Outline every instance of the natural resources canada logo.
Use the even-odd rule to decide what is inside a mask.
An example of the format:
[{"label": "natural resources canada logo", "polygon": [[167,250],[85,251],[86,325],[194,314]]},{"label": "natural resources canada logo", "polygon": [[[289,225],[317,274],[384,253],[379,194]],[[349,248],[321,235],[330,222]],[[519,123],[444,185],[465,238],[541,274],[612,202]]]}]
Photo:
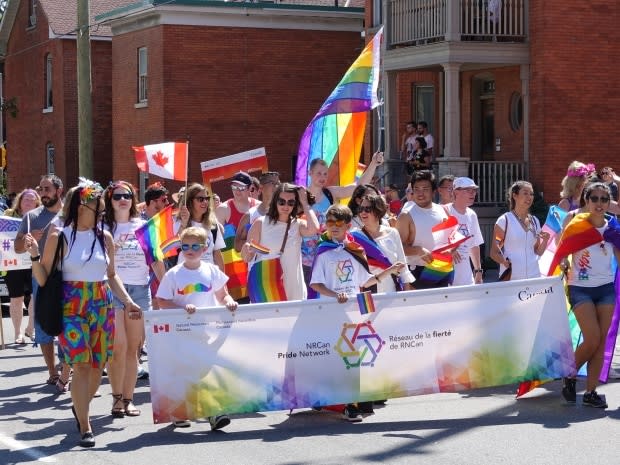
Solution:
[{"label": "natural resources canada logo", "polygon": [[374,366],[375,361],[385,342],[375,330],[370,321],[360,323],[344,323],[340,337],[336,344],[335,349],[342,358],[347,369],[368,366]]}]

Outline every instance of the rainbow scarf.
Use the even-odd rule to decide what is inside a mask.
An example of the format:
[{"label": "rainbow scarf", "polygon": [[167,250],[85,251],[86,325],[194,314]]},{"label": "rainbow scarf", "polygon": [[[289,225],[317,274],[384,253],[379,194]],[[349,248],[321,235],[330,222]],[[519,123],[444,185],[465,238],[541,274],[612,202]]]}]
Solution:
[{"label": "rainbow scarf", "polygon": [[[143,225],[135,231],[135,235],[140,245],[144,252],[148,266],[155,261],[162,261],[164,258],[173,256],[178,253],[178,249],[174,244],[178,245],[178,240],[173,231],[172,206],[168,206],[159,212],[151,218]],[[165,246],[165,250],[162,250],[163,246]]]},{"label": "rainbow scarf", "polygon": [[559,265],[562,260],[575,252],[586,248],[599,242],[603,241],[603,237],[591,223],[589,219],[591,213],[581,213],[576,215],[568,224],[562,233],[561,237],[547,273],[550,276],[560,274]]},{"label": "rainbow scarf", "polygon": [[309,184],[308,175],[310,163],[315,159],[323,159],[330,168],[331,182],[340,185],[347,185],[354,182],[359,157],[362,147],[366,124],[367,112],[377,107],[380,103],[377,97],[377,91],[380,73],[380,53],[383,30],[381,27],[348,70],[307,127],[302,136],[299,148],[296,169],[296,183],[305,186]]},{"label": "rainbow scarf", "polygon": [[360,245],[361,245],[367,257],[368,265],[379,268],[383,270],[389,268],[392,264],[388,258],[384,254],[376,242],[368,236],[363,231],[355,231],[350,234],[355,242]]},{"label": "rainbow scarf", "polygon": [[432,252],[432,261],[425,266],[416,282],[416,283],[421,284],[427,287],[433,286],[447,279],[451,284],[454,276],[454,269],[452,255],[448,253],[447,254],[436,252]]},{"label": "rainbow scarf", "polygon": [[251,303],[257,303],[287,301],[283,280],[283,273],[279,258],[256,261],[250,269],[248,274],[247,285],[248,292]]}]

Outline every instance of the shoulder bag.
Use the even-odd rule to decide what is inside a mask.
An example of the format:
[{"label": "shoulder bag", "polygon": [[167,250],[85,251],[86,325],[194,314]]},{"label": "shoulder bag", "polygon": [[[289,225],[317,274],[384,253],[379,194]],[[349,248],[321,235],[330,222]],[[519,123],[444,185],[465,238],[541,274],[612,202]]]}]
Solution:
[{"label": "shoulder bag", "polygon": [[65,235],[61,232],[58,237],[58,243],[55,252],[51,269],[44,286],[39,286],[35,299],[35,319],[43,331],[51,336],[58,336],[63,330],[63,306],[64,302],[62,266],[64,254]]}]

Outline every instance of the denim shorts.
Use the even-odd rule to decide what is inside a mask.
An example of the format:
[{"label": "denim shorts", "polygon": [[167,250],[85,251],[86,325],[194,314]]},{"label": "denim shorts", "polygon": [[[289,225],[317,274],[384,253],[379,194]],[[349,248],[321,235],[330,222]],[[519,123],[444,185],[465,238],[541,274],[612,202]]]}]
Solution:
[{"label": "denim shorts", "polygon": [[595,305],[615,305],[616,296],[615,295],[614,283],[610,283],[595,287],[587,287],[572,285],[568,285],[569,301],[573,309],[578,305],[585,302],[589,302]]},{"label": "denim shorts", "polygon": [[[53,343],[54,337],[49,335],[42,330],[35,317],[34,325],[35,333],[35,344],[46,344]],[[39,286],[35,278],[33,276],[32,281],[32,299],[35,299],[34,302],[36,303],[36,296]],[[36,307],[36,305],[33,305],[35,316],[37,311],[40,311]]]},{"label": "denim shorts", "polygon": [[[150,288],[149,284],[139,285],[124,284],[125,289],[133,301],[144,311],[148,311],[152,310],[152,302]],[[113,309],[123,309],[123,303],[114,295],[113,304]]]}]

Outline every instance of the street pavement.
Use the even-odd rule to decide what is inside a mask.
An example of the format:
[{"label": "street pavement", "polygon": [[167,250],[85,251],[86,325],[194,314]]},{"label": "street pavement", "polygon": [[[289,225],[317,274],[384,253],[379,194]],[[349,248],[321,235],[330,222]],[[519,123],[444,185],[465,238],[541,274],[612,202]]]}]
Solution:
[{"label": "street pavement", "polygon": [[[39,349],[28,345],[10,345],[0,352],[0,465],[26,464],[39,462],[72,465],[154,465],[158,464],[327,465],[380,463],[387,464],[520,464],[586,464],[591,465],[620,463],[620,451],[616,442],[620,434],[620,382],[613,380],[598,389],[607,399],[610,408],[602,410],[582,406],[580,396],[576,407],[563,404],[558,381],[549,383],[531,393],[527,399],[514,400],[515,386],[505,386],[458,393],[446,393],[389,400],[386,406],[359,424],[348,424],[333,413],[298,410],[291,415],[283,411],[234,416],[231,424],[222,431],[211,432],[207,421],[194,422],[190,428],[173,430],[170,425],[153,425],[148,380],[139,381],[134,402],[143,411],[140,417],[113,419],[109,416],[111,405],[110,388],[105,377],[101,389],[102,397],[93,400],[91,412],[97,447],[83,450],[77,444],[79,438],[71,412],[70,394],[57,394],[55,387],[44,385],[47,376]],[[10,319],[4,318],[5,340],[11,342]]]}]

